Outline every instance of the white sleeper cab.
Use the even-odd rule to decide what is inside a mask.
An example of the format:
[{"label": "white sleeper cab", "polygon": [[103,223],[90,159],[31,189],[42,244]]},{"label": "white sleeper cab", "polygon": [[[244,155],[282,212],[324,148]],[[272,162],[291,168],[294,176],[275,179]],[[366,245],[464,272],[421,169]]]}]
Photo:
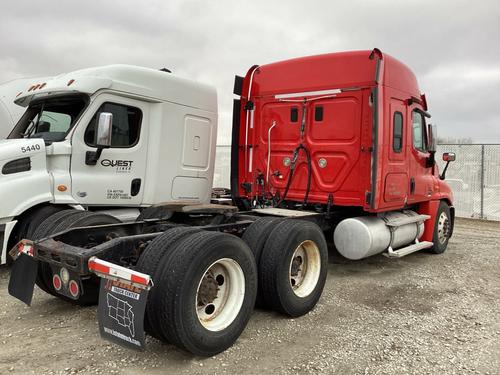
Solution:
[{"label": "white sleeper cab", "polygon": [[8,137],[0,142],[0,234],[1,264],[6,263],[8,256],[7,252],[19,239],[31,237],[36,226],[56,211],[71,208],[107,213],[123,221],[135,219],[141,208],[161,203],[179,202],[197,204],[209,203],[212,184],[216,146],[217,116],[217,91],[212,87],[178,77],[165,70],[158,70],[126,65],[112,65],[67,73],[48,80],[35,83],[16,97],[15,103],[27,108]]}]

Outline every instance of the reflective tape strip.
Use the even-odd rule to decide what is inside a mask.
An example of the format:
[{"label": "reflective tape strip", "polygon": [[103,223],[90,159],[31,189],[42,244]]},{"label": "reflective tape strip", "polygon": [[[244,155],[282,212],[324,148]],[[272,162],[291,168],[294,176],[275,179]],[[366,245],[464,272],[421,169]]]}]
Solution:
[{"label": "reflective tape strip", "polygon": [[146,274],[142,273],[117,265],[113,263],[102,260],[95,257],[89,258],[88,266],[89,270],[105,278],[108,276],[111,278],[116,278],[133,283],[134,284],[139,284],[146,287],[152,286],[152,281],[150,276]]},{"label": "reflective tape strip", "polygon": [[334,94],[338,94],[342,92],[340,89],[332,89],[328,90],[312,91],[303,92],[280,94],[275,95],[275,99],[284,99],[302,97],[308,96],[329,95]]},{"label": "reflective tape strip", "polygon": [[33,256],[33,246],[28,244],[23,244],[22,249],[20,249],[20,252],[24,253],[30,256]]},{"label": "reflective tape strip", "polygon": [[34,254],[33,250],[34,250],[33,244],[31,241],[27,240],[21,240],[16,246],[19,253],[23,253],[30,256],[33,256]]}]

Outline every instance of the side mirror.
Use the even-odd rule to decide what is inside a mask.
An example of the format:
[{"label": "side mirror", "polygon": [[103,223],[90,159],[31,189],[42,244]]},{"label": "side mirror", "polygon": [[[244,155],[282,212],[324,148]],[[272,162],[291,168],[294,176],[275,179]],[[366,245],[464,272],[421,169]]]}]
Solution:
[{"label": "side mirror", "polygon": [[429,124],[428,127],[428,151],[432,153],[436,152],[437,144],[437,126],[435,125]]},{"label": "side mirror", "polygon": [[450,162],[455,161],[456,157],[456,155],[457,154],[448,152],[449,153],[443,153],[443,155],[442,157],[444,162]]},{"label": "side mirror", "polygon": [[97,132],[96,144],[98,148],[103,148],[111,146],[112,133],[113,115],[112,113],[104,112],[100,113],[98,121]]},{"label": "side mirror", "polygon": [[447,153],[443,153],[442,159],[446,162],[446,164],[440,176],[439,176],[441,180],[444,180],[446,175],[446,172],[448,168],[450,162],[455,161],[456,157],[456,154],[451,152]]},{"label": "side mirror", "polygon": [[96,165],[101,156],[103,149],[111,147],[112,137],[113,113],[104,112],[99,115],[97,127],[96,132],[97,133],[96,142],[97,150],[93,151],[86,151],[85,165]]}]

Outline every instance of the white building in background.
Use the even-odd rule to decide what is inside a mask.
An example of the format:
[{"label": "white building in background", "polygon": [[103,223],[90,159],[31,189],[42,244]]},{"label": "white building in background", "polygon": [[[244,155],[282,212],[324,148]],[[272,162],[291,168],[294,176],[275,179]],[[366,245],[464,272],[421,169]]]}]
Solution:
[{"label": "white building in background", "polygon": [[34,77],[32,78],[22,78],[13,80],[0,84],[0,139],[6,138],[15,124],[25,111],[25,107],[14,104],[14,99],[19,92],[27,90],[32,84],[45,82],[49,78],[45,77]]}]

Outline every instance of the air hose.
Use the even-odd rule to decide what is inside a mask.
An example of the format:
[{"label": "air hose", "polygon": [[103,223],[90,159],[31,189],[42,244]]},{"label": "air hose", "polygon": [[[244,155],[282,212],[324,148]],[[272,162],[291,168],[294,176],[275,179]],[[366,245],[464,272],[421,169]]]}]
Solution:
[{"label": "air hose", "polygon": [[294,151],[290,167],[290,170],[287,183],[282,197],[276,206],[279,207],[285,200],[292,182],[297,160],[301,149],[306,155],[308,166],[308,177],[306,190],[302,206],[305,206],[307,203],[308,197],[310,190],[311,181],[312,173],[312,165],[310,153],[308,149],[301,143]]}]

